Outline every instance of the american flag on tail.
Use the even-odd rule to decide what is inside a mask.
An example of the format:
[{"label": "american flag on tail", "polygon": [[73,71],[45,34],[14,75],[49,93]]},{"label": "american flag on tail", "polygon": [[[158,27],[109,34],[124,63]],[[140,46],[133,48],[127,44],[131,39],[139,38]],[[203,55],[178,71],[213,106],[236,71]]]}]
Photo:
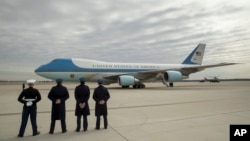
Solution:
[{"label": "american flag on tail", "polygon": [[196,56],[201,56],[202,53],[200,52],[196,52]]}]

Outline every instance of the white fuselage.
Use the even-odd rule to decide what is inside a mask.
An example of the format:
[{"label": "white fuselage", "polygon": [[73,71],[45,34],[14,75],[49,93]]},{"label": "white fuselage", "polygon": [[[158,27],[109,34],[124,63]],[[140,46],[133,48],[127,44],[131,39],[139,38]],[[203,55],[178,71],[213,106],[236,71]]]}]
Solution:
[{"label": "white fuselage", "polygon": [[[175,68],[179,68],[187,66],[191,66],[190,65],[178,64],[161,64],[139,63],[129,63],[109,62],[97,61],[93,60],[83,59],[71,58],[73,59],[70,59],[72,63],[66,70],[61,69],[62,66],[58,66],[58,69],[56,69],[57,63],[52,61],[51,63],[41,66],[42,67],[48,67],[48,69],[43,70],[38,68],[35,72],[39,75],[50,79],[63,78],[64,80],[75,81],[79,79],[81,77],[85,77],[86,80],[91,81],[95,81],[106,76],[116,75],[121,74],[135,73],[139,72],[157,70],[166,70]],[[49,69],[50,66],[53,66],[54,69]],[[68,59],[65,63],[69,63]]]}]

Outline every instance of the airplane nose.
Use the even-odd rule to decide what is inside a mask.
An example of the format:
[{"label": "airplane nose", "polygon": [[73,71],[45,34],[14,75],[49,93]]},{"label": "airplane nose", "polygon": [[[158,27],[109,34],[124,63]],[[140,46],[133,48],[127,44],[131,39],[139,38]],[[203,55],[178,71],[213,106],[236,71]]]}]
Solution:
[{"label": "airplane nose", "polygon": [[46,65],[42,65],[40,66],[34,70],[34,73],[38,75],[38,76],[45,77],[44,71],[45,73],[46,71],[45,72],[46,68]]},{"label": "airplane nose", "polygon": [[36,68],[34,71],[35,73],[39,72],[39,69],[40,67]]},{"label": "airplane nose", "polygon": [[40,70],[37,68],[33,71],[36,73]]},{"label": "airplane nose", "polygon": [[37,67],[39,68],[36,68],[34,72],[37,73],[42,72],[44,65],[41,66]]}]

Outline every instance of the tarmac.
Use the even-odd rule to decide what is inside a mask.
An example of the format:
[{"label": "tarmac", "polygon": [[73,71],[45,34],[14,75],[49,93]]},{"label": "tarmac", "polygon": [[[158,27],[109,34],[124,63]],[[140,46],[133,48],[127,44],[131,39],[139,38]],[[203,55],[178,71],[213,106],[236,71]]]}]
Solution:
[{"label": "tarmac", "polygon": [[109,124],[108,129],[95,130],[94,102],[92,98],[93,91],[97,84],[93,83],[86,83],[91,89],[91,97],[89,100],[91,110],[91,114],[88,118],[89,122],[88,132],[75,132],[76,124],[76,118],[74,115],[75,104],[74,93],[74,88],[79,83],[63,83],[69,89],[70,97],[66,102],[66,120],[68,133],[61,133],[61,126],[59,121],[56,122],[55,134],[48,134],[50,123],[51,102],[47,97],[50,88],[56,84],[50,83],[46,84],[40,83],[34,86],[41,92],[42,99],[38,104],[38,111],[37,118],[38,130],[42,133],[37,136],[32,136],[32,132],[30,120],[27,125],[24,137],[19,139],[17,135],[20,127],[21,119],[22,104],[16,100],[22,89],[21,84],[0,84],[0,102],[1,106],[0,115],[0,141],[14,141],[18,140],[32,141],[30,140],[42,141],[46,140],[51,141],[61,141],[76,140],[95,141],[99,140],[106,141],[167,141],[179,141],[183,140],[188,141],[229,141],[229,128],[231,124],[250,124],[250,81],[242,82],[235,82],[206,83],[192,82],[183,82],[175,83],[175,87],[166,87],[160,83],[146,83],[146,89],[122,89],[117,84],[106,86],[109,90],[111,97],[108,103],[108,116]]}]

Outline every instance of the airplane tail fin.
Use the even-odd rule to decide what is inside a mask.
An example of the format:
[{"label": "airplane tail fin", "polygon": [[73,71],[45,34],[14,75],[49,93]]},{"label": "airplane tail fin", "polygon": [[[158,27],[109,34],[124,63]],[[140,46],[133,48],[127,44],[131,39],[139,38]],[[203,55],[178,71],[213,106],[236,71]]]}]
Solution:
[{"label": "airplane tail fin", "polygon": [[201,65],[202,63],[203,58],[205,50],[205,48],[206,44],[204,44],[200,43],[189,55],[182,63],[183,64],[194,64]]}]

